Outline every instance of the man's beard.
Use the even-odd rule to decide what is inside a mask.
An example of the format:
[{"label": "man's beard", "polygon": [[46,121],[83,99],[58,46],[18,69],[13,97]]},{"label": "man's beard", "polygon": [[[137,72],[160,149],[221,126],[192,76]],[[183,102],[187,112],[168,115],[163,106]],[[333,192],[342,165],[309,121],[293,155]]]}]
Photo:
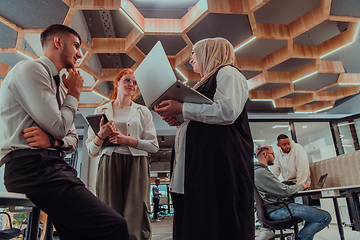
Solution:
[{"label": "man's beard", "polygon": [[64,68],[69,69],[69,68],[73,68],[74,66],[73,62],[70,62],[68,59],[71,55],[66,44],[65,44],[63,49],[60,55],[62,62],[63,62]]},{"label": "man's beard", "polygon": [[291,151],[291,147],[288,151],[286,151],[282,148],[281,148],[284,153],[289,153]]}]

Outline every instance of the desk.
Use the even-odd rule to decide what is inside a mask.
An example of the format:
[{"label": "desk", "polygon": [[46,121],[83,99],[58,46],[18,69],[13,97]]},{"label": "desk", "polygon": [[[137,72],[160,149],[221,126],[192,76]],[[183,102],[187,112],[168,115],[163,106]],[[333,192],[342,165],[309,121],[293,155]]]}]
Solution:
[{"label": "desk", "polygon": [[23,194],[4,192],[0,192],[0,207],[21,206],[32,207],[32,212],[29,213],[28,224],[28,226],[26,230],[26,240],[37,240],[38,231],[39,225],[40,209],[35,205]]},{"label": "desk", "polygon": [[336,217],[339,232],[341,240],[345,240],[343,228],[339,209],[338,204],[337,198],[344,197],[351,197],[353,201],[354,206],[355,216],[352,216],[355,225],[358,226],[360,225],[360,206],[358,194],[360,193],[360,185],[355,185],[351,186],[347,186],[327,188],[320,189],[316,189],[301,191],[293,195],[293,197],[306,196],[313,196],[316,198],[332,198],[333,200]]}]

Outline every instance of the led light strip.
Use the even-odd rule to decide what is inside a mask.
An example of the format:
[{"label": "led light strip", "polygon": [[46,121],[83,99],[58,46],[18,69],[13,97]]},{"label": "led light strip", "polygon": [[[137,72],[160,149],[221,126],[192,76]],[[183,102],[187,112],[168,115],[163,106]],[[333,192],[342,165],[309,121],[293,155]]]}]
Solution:
[{"label": "led light strip", "polygon": [[238,47],[234,50],[235,52],[239,50],[239,49],[243,47],[252,41],[256,39],[256,37],[254,37],[252,38],[243,44]]},{"label": "led light strip", "polygon": [[274,108],[276,108],[276,105],[274,100],[270,99],[251,99],[251,101],[272,101]]},{"label": "led light strip", "polygon": [[33,58],[25,54],[20,51],[18,51],[16,52],[30,59],[35,60]]},{"label": "led light strip", "polygon": [[313,113],[321,112],[322,111],[333,108],[333,106],[330,106],[328,107],[314,111]]},{"label": "led light strip", "polygon": [[314,72],[310,74],[300,78],[292,82],[293,83],[297,82],[311,76],[318,73],[317,71],[315,72]]},{"label": "led light strip", "polygon": [[360,21],[358,25],[358,26],[353,38],[352,42],[349,43],[341,47],[339,47],[339,48],[332,51],[320,57],[321,58],[322,58],[341,49],[353,43],[354,42],[355,42],[357,36],[359,31],[360,25]]},{"label": "led light strip", "polygon": [[103,98],[107,100],[110,100],[109,97],[108,97],[104,94],[97,90],[93,90],[92,92]]},{"label": "led light strip", "polygon": [[133,19],[121,8],[118,9],[132,22],[132,23],[143,35],[144,33],[144,32],[138,25],[134,20],[133,22]]},{"label": "led light strip", "polygon": [[185,82],[182,83],[187,83],[188,81],[188,80],[181,71],[177,68],[174,69],[185,79]]}]

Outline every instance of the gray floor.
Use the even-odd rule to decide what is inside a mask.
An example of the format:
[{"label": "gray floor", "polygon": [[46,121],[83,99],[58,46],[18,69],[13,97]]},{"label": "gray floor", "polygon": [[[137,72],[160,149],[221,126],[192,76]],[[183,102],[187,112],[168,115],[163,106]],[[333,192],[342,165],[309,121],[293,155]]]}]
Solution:
[{"label": "gray floor", "polygon": [[[153,234],[152,235],[152,240],[171,240],[172,238],[172,217],[167,217],[164,219],[160,221],[162,222],[152,222],[151,225]],[[315,234],[314,240],[340,240],[337,225],[330,224],[329,228],[326,228],[320,232],[316,235]],[[359,240],[360,238],[360,233],[355,231],[352,231],[350,227],[344,227],[344,231],[345,237],[346,240]],[[259,231],[257,230],[254,232],[256,233]],[[298,227],[301,229],[301,226]]]},{"label": "gray floor", "polygon": [[[151,222],[152,232],[152,240],[171,240],[172,238],[172,217],[165,217],[165,218],[160,221],[162,222]],[[315,235],[314,240],[340,240],[337,225],[330,224],[329,228],[326,228],[317,234]],[[345,237],[346,240],[359,240],[360,238],[360,233],[355,231],[352,231],[350,227],[344,227],[344,231]],[[58,240],[58,238],[54,236],[54,240]],[[259,230],[255,230],[255,235],[258,231]],[[301,226],[298,227],[301,229]]]}]

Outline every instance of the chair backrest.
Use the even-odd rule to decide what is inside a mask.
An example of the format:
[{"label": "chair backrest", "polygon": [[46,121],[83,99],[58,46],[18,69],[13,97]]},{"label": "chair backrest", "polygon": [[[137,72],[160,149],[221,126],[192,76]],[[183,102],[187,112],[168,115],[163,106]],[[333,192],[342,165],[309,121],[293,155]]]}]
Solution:
[{"label": "chair backrest", "polygon": [[266,209],[264,205],[264,203],[256,187],[254,187],[254,199],[256,203],[257,215],[258,220],[265,224],[267,224],[268,221],[266,217]]},{"label": "chair backrest", "polygon": [[260,221],[271,228],[279,230],[281,229],[285,229],[289,228],[298,223],[302,221],[302,219],[296,217],[292,218],[285,219],[274,221],[276,220],[269,220],[266,216],[266,208],[264,203],[256,187],[254,187],[254,199],[256,203],[257,215],[258,220]]}]

